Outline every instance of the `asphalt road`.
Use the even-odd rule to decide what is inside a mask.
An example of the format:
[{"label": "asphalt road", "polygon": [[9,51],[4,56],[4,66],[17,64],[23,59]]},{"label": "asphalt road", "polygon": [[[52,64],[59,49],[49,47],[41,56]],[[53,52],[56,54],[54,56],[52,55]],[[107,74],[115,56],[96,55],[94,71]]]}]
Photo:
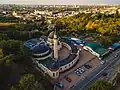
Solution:
[{"label": "asphalt road", "polygon": [[[87,90],[89,86],[95,82],[101,75],[105,70],[110,68],[111,67],[119,60],[120,60],[120,49],[117,50],[112,53],[112,54],[105,58],[103,59],[106,60],[106,63],[103,65],[98,66],[97,68],[93,70],[90,74],[86,76],[84,80],[80,80],[77,84],[73,86],[70,90]],[[116,53],[119,53],[119,56],[115,58],[116,57],[114,57]]]}]

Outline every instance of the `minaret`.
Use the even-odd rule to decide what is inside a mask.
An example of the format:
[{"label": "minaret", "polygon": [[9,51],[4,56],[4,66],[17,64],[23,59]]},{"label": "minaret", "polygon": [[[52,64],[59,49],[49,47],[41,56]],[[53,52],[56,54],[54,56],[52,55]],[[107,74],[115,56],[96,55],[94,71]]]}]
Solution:
[{"label": "minaret", "polygon": [[53,48],[54,46],[54,57],[57,61],[58,59],[58,41],[56,31],[55,29],[54,34],[54,39],[53,40],[54,44]]}]

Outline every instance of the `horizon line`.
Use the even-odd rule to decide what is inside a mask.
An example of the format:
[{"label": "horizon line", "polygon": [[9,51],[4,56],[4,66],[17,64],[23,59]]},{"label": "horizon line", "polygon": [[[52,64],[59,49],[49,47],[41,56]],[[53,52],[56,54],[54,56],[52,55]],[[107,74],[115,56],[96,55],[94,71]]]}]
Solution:
[{"label": "horizon line", "polygon": [[103,4],[105,3],[101,4],[39,4],[35,3],[37,4],[25,3],[0,3],[0,5],[120,5],[120,4],[114,4],[116,3],[111,4],[113,3],[109,4],[110,3],[107,4]]}]

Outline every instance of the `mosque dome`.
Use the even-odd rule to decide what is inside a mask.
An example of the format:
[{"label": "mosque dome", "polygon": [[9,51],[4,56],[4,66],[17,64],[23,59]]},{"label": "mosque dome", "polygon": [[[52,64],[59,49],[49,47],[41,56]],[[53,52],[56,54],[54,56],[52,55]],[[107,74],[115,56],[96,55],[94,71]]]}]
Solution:
[{"label": "mosque dome", "polygon": [[40,44],[36,46],[32,49],[32,53],[37,54],[42,54],[48,52],[50,50],[48,46],[43,44]]}]

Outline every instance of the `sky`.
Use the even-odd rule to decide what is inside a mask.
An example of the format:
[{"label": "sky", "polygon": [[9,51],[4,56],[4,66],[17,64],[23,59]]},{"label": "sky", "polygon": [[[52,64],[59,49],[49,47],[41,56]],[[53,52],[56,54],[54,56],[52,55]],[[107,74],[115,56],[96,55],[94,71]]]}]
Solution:
[{"label": "sky", "polygon": [[0,0],[0,4],[120,4],[120,0]]}]

